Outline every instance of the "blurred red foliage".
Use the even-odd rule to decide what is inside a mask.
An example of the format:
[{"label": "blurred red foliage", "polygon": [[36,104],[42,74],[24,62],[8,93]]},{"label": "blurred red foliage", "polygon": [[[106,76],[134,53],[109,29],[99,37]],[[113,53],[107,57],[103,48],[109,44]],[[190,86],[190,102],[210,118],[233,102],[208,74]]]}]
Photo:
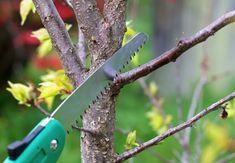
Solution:
[{"label": "blurred red foliage", "polygon": [[[45,59],[37,59],[37,57],[32,57],[35,52],[35,48],[39,45],[39,41],[35,38],[31,37],[31,32],[38,29],[42,27],[41,22],[37,14],[30,14],[28,17],[24,26],[20,26],[19,5],[21,0],[1,0],[0,3],[0,52],[1,56],[0,65],[0,84],[6,81],[10,77],[12,73],[18,73],[30,59],[33,59],[33,63],[35,63],[35,66],[41,69],[43,68],[61,68],[61,65],[59,61],[56,56],[52,55],[53,56]],[[72,9],[62,0],[54,0],[57,9],[62,19],[69,23],[73,23],[75,19]]]},{"label": "blurred red foliage", "polygon": [[54,53],[52,54],[47,57],[37,57],[39,56],[34,57],[33,62],[33,66],[34,64],[36,68],[41,70],[46,69],[62,69],[62,66],[60,60],[59,60],[57,55]]}]

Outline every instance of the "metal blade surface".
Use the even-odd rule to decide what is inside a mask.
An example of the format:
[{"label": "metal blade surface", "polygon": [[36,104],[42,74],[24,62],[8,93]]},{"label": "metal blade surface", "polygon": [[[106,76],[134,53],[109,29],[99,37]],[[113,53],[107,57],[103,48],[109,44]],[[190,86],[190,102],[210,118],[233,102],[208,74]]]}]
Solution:
[{"label": "metal blade surface", "polygon": [[148,37],[143,33],[139,33],[120,49],[114,53],[115,54],[111,57],[95,71],[78,87],[63,101],[51,115],[53,117],[60,121],[64,125],[65,129],[70,130],[71,126],[75,121],[79,117],[84,114],[84,112],[88,107],[104,89],[109,83],[111,83],[110,79],[103,69],[110,68],[115,70],[120,71],[125,64],[130,60],[132,55],[144,44]]}]

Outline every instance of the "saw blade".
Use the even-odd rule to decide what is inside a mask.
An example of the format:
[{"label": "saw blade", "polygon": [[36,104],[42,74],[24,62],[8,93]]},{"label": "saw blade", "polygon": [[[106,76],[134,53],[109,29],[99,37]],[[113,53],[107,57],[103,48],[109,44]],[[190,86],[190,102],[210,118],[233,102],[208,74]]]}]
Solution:
[{"label": "saw blade", "polygon": [[61,122],[67,130],[68,132],[71,126],[79,117],[83,115],[85,110],[95,101],[98,96],[102,94],[106,87],[112,83],[112,73],[110,78],[109,72],[115,72],[114,76],[117,76],[116,72],[120,72],[131,59],[142,45],[146,42],[147,38],[146,34],[142,33],[139,33],[129,41],[121,48],[114,53],[112,57],[111,57],[98,68],[91,74],[87,78],[87,79],[82,82],[79,87],[78,87],[60,104],[50,116],[53,117]]}]

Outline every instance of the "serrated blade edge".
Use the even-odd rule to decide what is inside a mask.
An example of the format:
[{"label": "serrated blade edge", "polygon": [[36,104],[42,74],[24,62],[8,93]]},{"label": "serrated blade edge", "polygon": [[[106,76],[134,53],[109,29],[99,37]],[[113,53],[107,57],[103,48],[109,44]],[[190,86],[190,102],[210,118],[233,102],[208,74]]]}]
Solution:
[{"label": "serrated blade edge", "polygon": [[104,69],[106,66],[111,67],[117,71],[121,70],[123,65],[125,65],[127,61],[129,61],[133,53],[135,53],[138,49],[140,47],[145,43],[147,39],[147,35],[143,33],[139,33],[129,41],[121,48],[111,57],[95,71],[78,87],[59,105],[51,115],[51,117],[53,117],[60,121],[64,126],[68,131],[73,122],[81,116],[88,107],[105,88],[111,81],[108,78],[106,73],[105,75]]}]

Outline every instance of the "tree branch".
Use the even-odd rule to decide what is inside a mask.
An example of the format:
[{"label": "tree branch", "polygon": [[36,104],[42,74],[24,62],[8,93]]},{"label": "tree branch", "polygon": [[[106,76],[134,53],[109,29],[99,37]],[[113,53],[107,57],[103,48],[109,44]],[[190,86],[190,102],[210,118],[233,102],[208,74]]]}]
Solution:
[{"label": "tree branch", "polygon": [[81,60],[82,63],[85,68],[86,64],[86,47],[84,35],[80,29],[79,27],[79,35],[78,39],[79,39],[77,44],[78,52],[78,56]]},{"label": "tree branch", "polygon": [[85,37],[85,40],[91,54],[92,59],[92,63],[99,63],[101,59],[107,59],[107,53],[103,53],[107,48],[108,50],[109,40],[110,40],[108,32],[109,25],[104,19],[101,13],[97,7],[97,5],[96,0],[85,0],[87,1],[81,0],[73,0],[71,1],[77,20],[78,24]]},{"label": "tree branch", "polygon": [[188,38],[181,39],[175,47],[168,51],[167,51],[160,56],[155,59],[154,59],[147,63],[142,65],[141,66],[130,71],[119,75],[119,77],[115,79],[115,84],[122,86],[126,84],[130,83],[136,80],[141,77],[145,76],[157,69],[171,62],[175,62],[177,58],[183,54],[184,52],[198,44],[205,41],[211,36],[212,36],[218,31],[227,25],[234,22],[235,20],[235,10],[225,14],[206,27],[201,30],[194,35]]},{"label": "tree branch", "polygon": [[[205,45],[204,43],[203,52],[203,58],[201,62],[201,72],[200,79],[195,88],[190,106],[188,113],[187,119],[188,119],[192,118],[195,114],[197,108],[201,97],[203,92],[204,87],[207,82],[208,66],[208,54],[207,54]],[[190,148],[190,142],[191,128],[187,128],[182,135],[181,144],[183,148],[184,149],[182,154],[181,161],[182,163],[186,163],[189,162]],[[197,137],[200,141],[200,136],[198,136],[202,134],[197,134],[196,138]],[[198,143],[197,146],[199,145]],[[200,133],[199,131],[198,133]]]},{"label": "tree branch", "polygon": [[186,128],[193,126],[193,124],[203,117],[210,113],[211,112],[220,109],[219,105],[220,106],[227,102],[231,100],[235,97],[235,92],[232,92],[232,93],[216,102],[211,105],[190,119],[183,123],[175,127],[168,130],[164,133],[161,135],[157,136],[154,138],[142,144],[135,148],[125,152],[117,157],[116,162],[120,162],[132,157],[146,149],[159,143],[163,140],[176,133]]},{"label": "tree branch", "polygon": [[226,163],[233,160],[235,157],[235,153],[232,153],[226,156],[222,159],[218,161],[215,162],[217,163]]},{"label": "tree branch", "polygon": [[54,4],[52,0],[33,0],[34,4],[43,24],[47,30],[51,38],[54,47],[58,53],[59,56],[65,69],[66,74],[67,74],[72,81],[75,86],[78,86],[80,81],[82,80],[82,73],[84,70],[81,62],[79,58],[76,57],[77,50],[74,46],[68,33],[65,27],[65,25],[58,13]]},{"label": "tree branch", "polygon": [[111,28],[111,33],[113,41],[117,45],[115,46],[120,47],[123,39],[123,33],[125,33],[126,29],[126,12],[127,0],[105,0],[104,9],[104,14],[105,20],[107,20],[108,21]]}]

